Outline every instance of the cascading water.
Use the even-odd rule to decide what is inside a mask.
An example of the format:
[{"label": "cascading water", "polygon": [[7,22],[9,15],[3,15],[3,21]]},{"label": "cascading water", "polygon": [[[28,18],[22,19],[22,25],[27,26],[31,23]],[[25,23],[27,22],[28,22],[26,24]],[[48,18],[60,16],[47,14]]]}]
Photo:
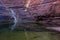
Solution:
[{"label": "cascading water", "polygon": [[16,14],[13,9],[10,9],[11,13],[10,12],[11,15],[14,19],[14,23],[11,27],[11,31],[13,31],[16,27],[17,21]]}]

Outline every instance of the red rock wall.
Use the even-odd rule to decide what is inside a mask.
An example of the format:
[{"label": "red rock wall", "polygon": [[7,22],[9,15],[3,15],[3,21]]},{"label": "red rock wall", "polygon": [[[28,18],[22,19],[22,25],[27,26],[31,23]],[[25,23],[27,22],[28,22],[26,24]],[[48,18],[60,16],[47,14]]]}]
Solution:
[{"label": "red rock wall", "polygon": [[[44,15],[48,14],[52,11],[55,10],[55,12],[57,15],[60,14],[60,0],[31,0],[31,3],[30,4],[27,12],[24,11],[25,8],[14,9],[16,13],[19,20],[28,20],[26,19],[30,20],[34,19],[34,16],[39,15]],[[24,6],[26,4],[27,0],[2,0],[4,4],[8,7],[15,6]],[[1,1],[0,3],[1,5]]]}]

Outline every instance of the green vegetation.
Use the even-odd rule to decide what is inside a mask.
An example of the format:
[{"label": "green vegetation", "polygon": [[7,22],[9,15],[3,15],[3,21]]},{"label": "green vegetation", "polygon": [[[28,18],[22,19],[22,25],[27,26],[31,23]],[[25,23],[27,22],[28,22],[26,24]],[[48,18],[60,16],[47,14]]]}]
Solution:
[{"label": "green vegetation", "polygon": [[0,40],[24,40],[25,39],[25,35],[24,32],[3,32],[1,33],[0,34]]},{"label": "green vegetation", "polygon": [[[28,32],[28,33],[30,40],[59,40],[58,35],[51,35],[51,32]],[[52,34],[54,34],[53,32]]]},{"label": "green vegetation", "polygon": [[[29,31],[31,32],[27,31],[16,31],[12,32],[6,31],[2,31],[0,34],[0,40],[60,40],[59,38],[60,38],[60,36],[59,36],[60,34],[55,34],[50,32],[33,32]],[[53,34],[54,34],[54,35],[53,36]]]}]

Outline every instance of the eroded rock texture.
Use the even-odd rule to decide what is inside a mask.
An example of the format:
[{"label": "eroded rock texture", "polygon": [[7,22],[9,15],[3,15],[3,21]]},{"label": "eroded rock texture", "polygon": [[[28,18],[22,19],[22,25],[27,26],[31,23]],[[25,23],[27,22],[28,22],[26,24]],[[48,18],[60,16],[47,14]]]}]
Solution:
[{"label": "eroded rock texture", "polygon": [[[12,9],[16,12],[16,15],[19,21],[23,21],[21,20],[26,21],[31,21],[35,20],[34,16],[42,15],[46,15],[51,13],[52,11],[54,15],[59,16],[60,16],[60,0],[31,0],[31,1],[28,8],[25,8],[26,5],[28,0],[5,0],[1,1],[6,5],[6,7],[16,7]],[[1,5],[2,3],[0,1],[0,3]],[[27,9],[27,11],[24,10]],[[20,8],[15,8],[18,7]]]},{"label": "eroded rock texture", "polygon": [[6,10],[6,8],[2,6],[0,6],[0,25],[3,24],[13,23],[14,18],[11,16],[8,10]]}]

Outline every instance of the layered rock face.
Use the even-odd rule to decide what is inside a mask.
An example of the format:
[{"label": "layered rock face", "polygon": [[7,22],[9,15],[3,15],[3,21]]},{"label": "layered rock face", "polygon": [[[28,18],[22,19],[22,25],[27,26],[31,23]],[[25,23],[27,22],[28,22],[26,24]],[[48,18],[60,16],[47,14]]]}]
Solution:
[{"label": "layered rock face", "polygon": [[[4,1],[1,0],[0,3],[0,5],[6,7],[8,9],[10,9],[6,11],[4,10],[6,9],[3,9],[4,11],[1,10],[0,9],[0,20],[1,22],[0,23],[2,23],[6,22],[4,23],[8,22],[13,22],[14,20],[13,19],[15,18],[11,18],[13,17],[9,14],[9,11],[11,9],[15,11],[13,12],[17,15],[14,15],[17,17],[18,23],[19,21],[19,24],[17,24],[18,29],[20,26],[21,30],[23,27],[23,30],[26,26],[26,28],[33,27],[31,28],[36,27],[37,27],[37,25],[32,23],[29,24],[29,23],[26,24],[25,22],[23,26],[23,24],[24,23],[20,24],[22,22],[30,21],[31,23],[31,21],[35,22],[36,20],[35,16],[42,16],[46,15],[44,16],[51,14],[52,14],[57,17],[60,17],[60,4],[60,0],[2,0]],[[55,28],[56,25],[54,24],[57,23],[58,23],[60,27],[60,18],[59,19],[55,19],[53,20],[54,26]],[[44,27],[45,27],[45,24],[47,25],[44,21],[42,22],[41,23],[44,23]],[[39,27],[43,25],[41,24],[41,25]],[[48,25],[48,26],[52,26],[50,25]],[[1,6],[0,8],[1,9]],[[52,19],[53,19],[53,18],[52,17]],[[45,22],[48,22],[46,21]],[[52,24],[52,23],[51,22],[51,24]],[[33,24],[33,25],[32,26],[32,24]],[[11,21],[11,20],[12,20],[12,21]],[[55,23],[54,23],[54,22],[55,22]]]},{"label": "layered rock face", "polygon": [[[27,8],[22,7],[23,8],[15,9],[15,11],[17,14],[18,15],[18,19],[21,18],[21,20],[29,20],[29,21],[34,21],[35,19],[34,16],[38,16],[38,15],[47,15],[47,14],[50,14],[51,12],[53,12],[53,14],[58,16],[60,14],[60,1],[59,0],[32,0]],[[23,3],[22,4],[25,6],[26,6],[27,2],[25,4]],[[27,11],[24,11],[25,9],[27,9]],[[26,0],[26,1],[28,1],[28,0]],[[25,0],[24,0],[25,1]],[[18,13],[19,12],[19,13]],[[19,14],[19,15],[18,14]]]},{"label": "layered rock face", "polygon": [[0,6],[0,25],[3,24],[13,23],[14,19],[10,14],[8,10],[6,10],[6,8],[2,6]]},{"label": "layered rock face", "polygon": [[[57,15],[59,15],[60,13],[60,1],[58,0],[30,0],[30,3],[28,7],[26,9],[26,5],[28,2],[28,0],[5,0],[1,1],[6,5],[6,7],[12,7],[15,12],[16,12],[16,16],[19,21],[23,21],[21,20],[26,21],[34,21],[35,20],[34,16],[43,15],[51,14],[50,13],[51,11],[55,13],[52,14]],[[1,5],[2,3],[0,1],[0,3]],[[27,11],[24,10],[27,9]],[[15,8],[14,9],[14,7],[15,7]],[[19,7],[19,8],[18,9],[18,7]]]}]

